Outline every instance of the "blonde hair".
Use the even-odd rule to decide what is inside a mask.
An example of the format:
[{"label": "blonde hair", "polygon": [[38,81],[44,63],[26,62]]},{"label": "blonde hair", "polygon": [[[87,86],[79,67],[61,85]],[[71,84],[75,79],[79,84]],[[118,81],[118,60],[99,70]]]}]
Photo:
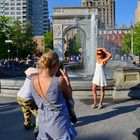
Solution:
[{"label": "blonde hair", "polygon": [[59,56],[57,55],[58,54],[53,51],[51,49],[49,52],[44,54],[41,56],[39,62],[38,60],[39,67],[40,69],[44,69],[54,67],[58,65],[59,63]]}]

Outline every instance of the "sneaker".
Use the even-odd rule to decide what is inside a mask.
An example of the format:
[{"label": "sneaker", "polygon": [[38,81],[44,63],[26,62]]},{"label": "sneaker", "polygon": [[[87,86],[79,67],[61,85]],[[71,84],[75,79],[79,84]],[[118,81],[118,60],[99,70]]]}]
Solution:
[{"label": "sneaker", "polygon": [[37,137],[39,132],[39,128],[37,127],[35,127],[33,132],[35,136],[36,137]]}]

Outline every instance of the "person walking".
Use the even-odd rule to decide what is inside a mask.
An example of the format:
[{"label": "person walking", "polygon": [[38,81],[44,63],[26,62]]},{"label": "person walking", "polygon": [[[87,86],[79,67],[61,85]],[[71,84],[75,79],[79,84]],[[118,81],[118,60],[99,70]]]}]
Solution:
[{"label": "person walking", "polygon": [[[97,55],[96,59],[97,58],[95,71],[94,76],[92,82],[92,88],[93,100],[94,102],[91,108],[96,108],[101,109],[103,106],[102,105],[104,98],[105,93],[104,88],[106,85],[107,87],[107,84],[105,72],[105,64],[109,61],[112,56],[112,54],[108,52],[105,48],[97,48],[96,51],[96,57]],[[100,86],[100,99],[99,103],[97,103],[97,86]]]},{"label": "person walking", "polygon": [[37,140],[65,140],[73,140],[77,134],[77,133],[75,129],[71,123],[70,120],[67,107],[66,104],[66,100],[68,100],[72,99],[72,93],[68,83],[66,81],[68,80],[66,75],[62,72],[63,76],[57,77],[55,76],[58,70],[59,66],[59,59],[58,55],[54,52],[53,51],[49,51],[49,52],[42,55],[38,63],[41,70],[41,73],[37,76],[33,78],[31,84],[32,94],[38,107],[38,118],[39,132],[37,138]]}]

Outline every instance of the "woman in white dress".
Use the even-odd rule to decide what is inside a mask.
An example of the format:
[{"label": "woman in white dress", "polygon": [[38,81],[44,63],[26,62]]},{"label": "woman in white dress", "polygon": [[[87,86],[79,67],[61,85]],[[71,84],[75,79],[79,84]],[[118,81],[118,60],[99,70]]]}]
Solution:
[{"label": "woman in white dress", "polygon": [[[112,54],[111,54],[104,48],[97,48],[96,51],[97,60],[96,63],[96,67],[94,75],[92,82],[92,88],[93,98],[94,104],[93,102],[92,108],[97,108],[97,106],[100,110],[102,108],[102,104],[104,99],[104,94],[105,94],[104,90],[104,86],[107,86],[106,78],[105,73],[105,64],[109,61],[112,56]],[[100,86],[100,91],[101,95],[100,96],[100,100],[98,104],[97,102],[97,94],[96,89],[97,91],[97,86]]]}]

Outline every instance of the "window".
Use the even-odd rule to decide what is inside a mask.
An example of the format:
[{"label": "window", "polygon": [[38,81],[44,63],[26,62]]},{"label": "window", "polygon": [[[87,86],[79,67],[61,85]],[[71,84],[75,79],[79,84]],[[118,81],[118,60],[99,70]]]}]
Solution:
[{"label": "window", "polygon": [[11,12],[11,15],[15,15],[15,12]]},{"label": "window", "polygon": [[15,14],[20,15],[21,15],[21,12],[18,12]]},{"label": "window", "polygon": [[9,15],[9,12],[5,12],[5,15]]},{"label": "window", "polygon": [[119,39],[119,36],[116,36],[116,39]]},{"label": "window", "polygon": [[15,7],[11,7],[11,10],[15,10]]},{"label": "window", "polygon": [[11,3],[11,6],[15,6],[15,3]]},{"label": "window", "polygon": [[5,7],[5,10],[9,10],[9,8],[7,7]]},{"label": "window", "polygon": [[17,10],[21,10],[21,7],[17,7]]},{"label": "window", "polygon": [[17,19],[21,19],[21,17],[19,16],[17,16]]},{"label": "window", "polygon": [[9,3],[5,3],[5,6],[9,6]]},{"label": "window", "polygon": [[17,3],[17,6],[20,6],[21,4],[22,3]]}]

